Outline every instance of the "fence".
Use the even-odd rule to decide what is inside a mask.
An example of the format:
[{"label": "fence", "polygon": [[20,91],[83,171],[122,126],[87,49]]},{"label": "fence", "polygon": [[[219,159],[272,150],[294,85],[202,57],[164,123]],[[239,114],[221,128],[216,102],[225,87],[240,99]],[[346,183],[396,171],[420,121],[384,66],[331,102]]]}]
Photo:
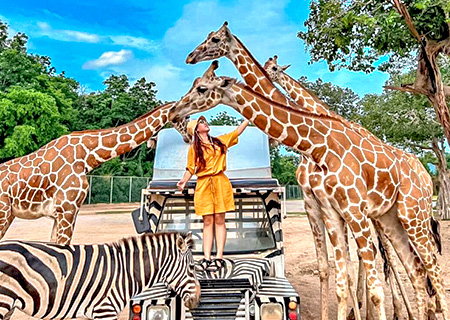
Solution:
[{"label": "fence", "polygon": [[303,199],[303,194],[301,188],[297,185],[287,185],[285,186],[286,190],[286,199]]},{"label": "fence", "polygon": [[[116,176],[99,176],[92,175],[88,176],[90,188],[84,204],[107,203],[116,203],[139,202],[141,198],[141,190],[148,186],[150,178],[144,177]],[[297,185],[286,185],[286,199],[302,199],[303,197],[300,187]]]},{"label": "fence", "polygon": [[90,188],[84,204],[107,203],[140,202],[141,197],[141,190],[147,187],[150,179],[146,177],[114,176],[96,176],[92,175],[88,176]]}]

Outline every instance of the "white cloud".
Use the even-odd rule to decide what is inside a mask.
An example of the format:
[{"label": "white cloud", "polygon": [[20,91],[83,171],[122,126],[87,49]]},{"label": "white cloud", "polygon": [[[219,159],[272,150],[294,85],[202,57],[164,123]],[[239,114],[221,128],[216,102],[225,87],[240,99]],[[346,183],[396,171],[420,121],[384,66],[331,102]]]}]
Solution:
[{"label": "white cloud", "polygon": [[123,49],[117,52],[113,51],[104,52],[98,59],[88,61],[83,65],[82,69],[100,69],[109,66],[116,65],[120,65],[124,63],[128,60],[133,57],[132,51]]},{"label": "white cloud", "polygon": [[108,36],[114,45],[120,45],[120,46],[136,48],[145,51],[153,51],[158,49],[158,45],[157,42],[141,37],[136,37],[125,35],[121,35],[117,36]]},{"label": "white cloud", "polygon": [[72,42],[97,43],[111,44],[127,48],[134,48],[149,52],[154,51],[158,49],[158,42],[141,37],[136,37],[128,35],[102,35],[74,30],[54,29],[46,22],[40,21],[36,23],[38,28],[37,35],[40,36],[46,36],[52,39],[61,41]]},{"label": "white cloud", "polygon": [[78,42],[97,43],[101,41],[101,37],[99,35],[85,32],[71,30],[53,29],[48,23],[44,22],[36,22],[39,29],[38,33],[42,36],[46,36],[52,39],[69,42]]},{"label": "white cloud", "polygon": [[153,65],[143,74],[136,70],[137,71],[135,75],[137,79],[143,76],[149,81],[152,81],[156,83],[157,95],[158,99],[165,100],[173,100],[178,99],[186,93],[191,86],[192,83],[183,79],[184,69],[176,67],[169,63],[163,65],[159,64]]}]

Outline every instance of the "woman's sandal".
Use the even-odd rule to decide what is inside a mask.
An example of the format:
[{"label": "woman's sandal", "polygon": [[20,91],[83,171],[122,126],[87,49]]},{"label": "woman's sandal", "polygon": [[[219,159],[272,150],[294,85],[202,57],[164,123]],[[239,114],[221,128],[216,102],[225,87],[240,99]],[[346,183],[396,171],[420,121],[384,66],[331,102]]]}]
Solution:
[{"label": "woman's sandal", "polygon": [[225,260],[224,260],[220,258],[215,258],[214,260],[213,258],[207,269],[207,271],[214,272],[216,272],[223,268],[225,265]]},{"label": "woman's sandal", "polygon": [[210,266],[212,262],[212,261],[205,258],[203,258],[196,263],[196,268],[202,271],[207,271]]}]

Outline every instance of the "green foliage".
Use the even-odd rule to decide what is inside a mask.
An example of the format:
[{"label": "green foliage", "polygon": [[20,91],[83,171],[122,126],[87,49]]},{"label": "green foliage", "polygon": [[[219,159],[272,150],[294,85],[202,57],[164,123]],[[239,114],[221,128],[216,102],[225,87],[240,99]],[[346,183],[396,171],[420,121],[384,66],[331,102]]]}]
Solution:
[{"label": "green foliage", "polygon": [[359,102],[360,98],[356,93],[349,88],[344,88],[334,85],[329,82],[325,82],[320,78],[313,82],[309,82],[305,76],[302,76],[299,80],[305,87],[314,93],[323,101],[328,105],[330,109],[348,120],[352,121],[356,119],[360,112]]},{"label": "green foliage", "polygon": [[[147,82],[145,78],[141,78],[134,85],[130,87],[129,81],[126,75],[112,75],[103,82],[108,87],[102,92],[95,92],[88,94],[79,95],[73,106],[77,112],[77,116],[73,123],[75,130],[97,129],[114,127],[126,124],[157,107],[161,103],[155,99],[156,93],[153,82]],[[147,148],[144,144],[129,153],[109,161],[93,171],[92,174],[101,175],[120,175],[143,176],[151,176],[154,158],[154,151]]]},{"label": "green foliage", "polygon": [[[388,91],[380,95],[370,94],[365,96],[362,101],[362,111],[359,117],[359,122],[373,133],[379,137],[404,148],[413,149],[418,150],[413,146],[418,145],[430,146],[432,137],[442,137],[443,133],[442,127],[436,119],[434,108],[426,97],[395,91]],[[397,86],[401,83],[410,82],[415,76],[415,72],[410,72],[402,75],[394,75],[388,80],[388,84]]]},{"label": "green foliage", "polygon": [[297,185],[296,171],[300,162],[300,157],[297,155],[281,155],[280,148],[281,147],[271,148],[270,154],[272,170],[272,176],[278,180],[281,185]]},{"label": "green foliage", "polygon": [[[408,28],[401,17],[388,1],[342,0],[327,1],[323,0],[312,0],[310,4],[310,14],[305,23],[306,31],[300,31],[297,36],[305,41],[311,55],[312,62],[324,60],[328,63],[330,70],[345,68],[357,71],[371,72],[378,66],[381,70],[392,69],[400,70],[415,63],[414,55],[420,44],[412,36]],[[449,37],[449,27],[448,22],[450,7],[448,0],[403,0],[411,15],[417,31],[432,40],[442,40]],[[389,54],[389,60],[381,64],[380,58]]]},{"label": "green foliage", "polygon": [[56,105],[55,99],[44,93],[38,92],[33,89],[25,89],[17,87],[12,87],[9,93],[2,95],[0,102],[0,117],[2,124],[0,127],[0,141],[4,141],[0,148],[0,158],[18,157],[34,151],[43,145],[67,132],[67,128],[61,124],[61,117]]},{"label": "green foliage", "polygon": [[226,112],[221,112],[218,114],[209,121],[210,124],[213,125],[219,125],[232,126],[236,126],[240,124],[242,122],[236,118],[236,117],[228,115]]}]

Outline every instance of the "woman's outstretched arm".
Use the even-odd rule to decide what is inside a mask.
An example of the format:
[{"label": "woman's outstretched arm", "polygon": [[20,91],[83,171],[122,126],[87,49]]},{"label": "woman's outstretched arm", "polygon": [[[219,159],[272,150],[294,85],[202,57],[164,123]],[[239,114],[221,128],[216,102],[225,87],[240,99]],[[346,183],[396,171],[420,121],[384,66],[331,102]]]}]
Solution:
[{"label": "woman's outstretched arm", "polygon": [[238,135],[243,134],[241,133],[245,130],[249,123],[249,120],[245,119],[239,126],[237,129],[238,133]]}]

